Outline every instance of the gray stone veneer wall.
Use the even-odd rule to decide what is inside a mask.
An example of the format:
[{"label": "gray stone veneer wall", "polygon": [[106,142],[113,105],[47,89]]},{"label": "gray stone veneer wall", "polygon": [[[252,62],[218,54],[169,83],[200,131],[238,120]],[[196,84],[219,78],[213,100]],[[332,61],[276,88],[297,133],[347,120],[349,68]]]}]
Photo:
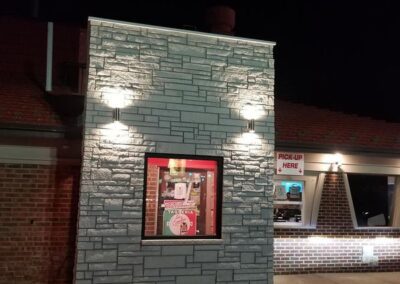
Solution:
[{"label": "gray stone veneer wall", "polygon": [[[180,30],[147,26],[91,18],[90,23],[89,75],[84,128],[84,151],[80,198],[76,274],[76,283],[191,283],[272,283],[273,269],[273,247],[272,186],[274,141],[273,56],[273,43]],[[192,154],[224,156],[222,240],[178,242],[174,245],[163,242],[141,243],[141,233],[144,162],[143,157],[145,152]],[[256,134],[249,138],[246,132],[246,120],[241,111],[246,103],[258,106],[262,114],[256,121]],[[113,124],[113,98],[124,95],[120,124]]]}]

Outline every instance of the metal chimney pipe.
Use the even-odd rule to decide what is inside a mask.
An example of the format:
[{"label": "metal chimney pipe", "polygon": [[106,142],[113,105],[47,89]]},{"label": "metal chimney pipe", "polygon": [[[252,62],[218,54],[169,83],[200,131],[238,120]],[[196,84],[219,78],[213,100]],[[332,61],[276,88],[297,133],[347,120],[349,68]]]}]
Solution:
[{"label": "metal chimney pipe", "polygon": [[53,47],[53,22],[48,22],[47,35],[47,51],[46,78],[46,84],[45,88],[46,92],[51,92],[52,90],[52,77]]},{"label": "metal chimney pipe", "polygon": [[206,24],[210,32],[214,33],[230,35],[234,35],[235,19],[235,10],[227,5],[216,5],[218,6],[213,6],[208,9],[206,15]]},{"label": "metal chimney pipe", "polygon": [[33,18],[37,18],[39,17],[39,13],[40,5],[39,0],[32,0],[31,3],[31,10],[30,8],[31,15]]}]

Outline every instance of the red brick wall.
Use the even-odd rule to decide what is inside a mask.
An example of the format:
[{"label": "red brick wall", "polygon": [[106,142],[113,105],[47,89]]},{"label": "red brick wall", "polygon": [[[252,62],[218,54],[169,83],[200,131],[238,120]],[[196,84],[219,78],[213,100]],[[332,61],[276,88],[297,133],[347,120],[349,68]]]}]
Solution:
[{"label": "red brick wall", "polygon": [[[33,19],[13,17],[11,16],[0,16],[0,33],[2,36],[0,39],[0,51],[2,55],[2,63],[0,66],[0,74],[4,73],[9,74],[28,74],[39,82],[44,87],[46,71],[47,41],[47,22],[38,21]],[[77,25],[62,23],[55,23],[53,30],[53,80],[57,83],[60,64],[66,62],[79,63],[79,43],[81,28]]]},{"label": "red brick wall", "polygon": [[0,51],[2,55],[2,64],[0,64],[0,73],[21,73],[28,74],[37,80],[44,82],[46,71],[45,67],[46,63],[47,33],[47,23],[36,21],[32,19],[26,19],[7,16],[0,16],[0,34],[2,35],[0,39]]},{"label": "red brick wall", "polygon": [[24,164],[0,164],[0,283],[72,283],[75,245],[77,201],[79,185],[79,176],[80,168],[76,166],[59,166]]},{"label": "red brick wall", "polygon": [[145,228],[145,235],[150,236],[155,235],[156,229],[157,223],[156,225],[157,213],[157,203],[154,201],[157,200],[158,178],[158,174],[159,168],[155,165],[148,165],[146,191],[146,205]]},{"label": "red brick wall", "polygon": [[[0,73],[0,95],[1,99],[0,108],[0,123],[19,123],[28,125],[51,126],[63,126],[63,114],[67,111],[76,108],[80,109],[76,100],[69,99],[60,109],[56,108],[50,103],[61,99],[54,96],[46,95],[44,91],[46,75],[47,29],[47,23],[33,19],[29,19],[0,15],[0,52],[1,56]],[[53,92],[62,95],[67,94],[72,91],[77,92],[79,85],[79,75],[83,76],[78,69],[81,30],[79,26],[63,23],[54,23],[53,70]]]},{"label": "red brick wall", "polygon": [[[400,267],[400,229],[377,229],[355,230],[353,226],[342,174],[328,173],[324,182],[318,219],[316,229],[275,229],[274,250],[274,269],[276,274],[314,273],[335,272],[389,271],[398,271]],[[365,245],[374,247],[374,253],[379,259],[377,264],[362,264],[362,250]]]}]

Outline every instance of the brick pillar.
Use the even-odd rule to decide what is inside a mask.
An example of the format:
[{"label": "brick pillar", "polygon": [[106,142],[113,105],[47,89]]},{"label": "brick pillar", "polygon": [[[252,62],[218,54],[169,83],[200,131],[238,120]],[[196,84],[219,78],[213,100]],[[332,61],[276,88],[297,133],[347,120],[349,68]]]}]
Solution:
[{"label": "brick pillar", "polygon": [[321,199],[317,223],[317,227],[319,230],[333,233],[338,233],[344,230],[353,230],[353,225],[349,205],[342,173],[332,173],[326,173]]},{"label": "brick pillar", "polygon": [[154,200],[157,200],[158,180],[158,169],[159,169],[157,165],[148,165],[147,186],[147,196],[146,209],[147,213],[145,221],[146,223],[146,230],[145,235],[156,235],[157,206],[157,202]]}]

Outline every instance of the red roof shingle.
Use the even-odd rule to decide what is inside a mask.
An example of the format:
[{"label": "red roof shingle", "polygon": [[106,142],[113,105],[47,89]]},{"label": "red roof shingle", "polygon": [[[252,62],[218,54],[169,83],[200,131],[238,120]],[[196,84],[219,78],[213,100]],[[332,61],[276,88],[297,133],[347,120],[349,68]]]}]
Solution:
[{"label": "red roof shingle", "polygon": [[277,146],[287,144],[312,147],[321,146],[335,146],[341,148],[357,148],[367,150],[400,151],[400,124],[377,120],[367,117],[362,117],[355,115],[343,113],[306,105],[279,100],[276,100],[275,108],[276,120],[276,140]]}]

